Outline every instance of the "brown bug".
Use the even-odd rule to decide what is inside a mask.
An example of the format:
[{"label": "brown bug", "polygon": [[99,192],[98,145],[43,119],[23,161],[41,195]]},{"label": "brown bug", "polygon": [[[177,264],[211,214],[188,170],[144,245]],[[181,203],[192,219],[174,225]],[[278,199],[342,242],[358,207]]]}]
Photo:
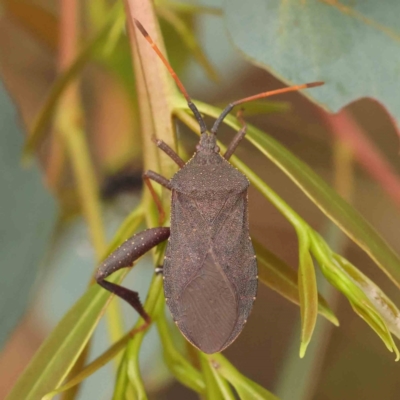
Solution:
[{"label": "brown bug", "polygon": [[173,159],[180,169],[170,180],[152,171],[144,172],[143,177],[161,213],[162,209],[161,202],[154,190],[151,181],[157,182],[172,192],[171,215],[171,227],[160,227],[146,230],[131,237],[103,262],[97,271],[96,280],[102,286],[131,304],[148,324],[150,320],[140,301],[137,293],[104,279],[118,269],[131,266],[135,260],[155,246],[168,239],[163,268],[165,298],[175,322],[186,339],[199,349],[208,354],[222,351],[234,341],[241,331],[251,311],[257,289],[257,266],[256,257],[249,234],[248,219],[248,179],[229,163],[229,159],[246,133],[246,126],[239,114],[242,127],[232,140],[225,154],[221,155],[216,142],[216,132],[226,116],[236,105],[277,94],[322,85],[321,81],[262,93],[236,101],[228,105],[215,122],[209,134],[200,112],[192,102],[183,85],[164,56],[140,23],[135,19],[136,26],[155,51],[170,73],[184,96],[200,127],[201,137],[193,157],[186,163],[164,142],[156,140],[157,146]]}]

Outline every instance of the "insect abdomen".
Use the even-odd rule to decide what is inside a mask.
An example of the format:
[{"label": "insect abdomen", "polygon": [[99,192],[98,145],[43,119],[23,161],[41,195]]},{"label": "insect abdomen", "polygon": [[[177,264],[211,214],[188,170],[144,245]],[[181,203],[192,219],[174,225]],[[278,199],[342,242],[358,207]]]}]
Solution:
[{"label": "insect abdomen", "polygon": [[196,275],[185,288],[179,299],[179,311],[180,319],[177,323],[182,332],[196,347],[200,348],[203,352],[211,354],[220,351],[231,334],[236,324],[238,308],[236,295],[234,288],[225,275],[221,267],[215,259],[211,251],[207,255],[201,268]]}]

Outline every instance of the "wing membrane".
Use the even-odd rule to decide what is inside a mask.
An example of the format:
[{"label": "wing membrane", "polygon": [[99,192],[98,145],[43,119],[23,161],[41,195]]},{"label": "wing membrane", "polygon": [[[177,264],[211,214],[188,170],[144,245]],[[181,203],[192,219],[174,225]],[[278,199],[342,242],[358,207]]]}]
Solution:
[{"label": "wing membrane", "polygon": [[183,292],[180,299],[183,308],[180,313],[181,319],[178,324],[183,333],[198,347],[207,353],[213,353],[220,350],[235,327],[237,318],[237,301],[233,286],[226,277],[221,267],[217,262],[210,251],[206,257],[202,267],[196,276],[192,279]]}]

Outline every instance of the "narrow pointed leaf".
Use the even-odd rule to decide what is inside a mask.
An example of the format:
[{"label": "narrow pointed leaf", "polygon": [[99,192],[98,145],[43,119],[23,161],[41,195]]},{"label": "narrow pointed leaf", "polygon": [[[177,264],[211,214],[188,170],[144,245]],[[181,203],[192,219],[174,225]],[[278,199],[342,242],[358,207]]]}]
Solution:
[{"label": "narrow pointed leaf", "polygon": [[[135,398],[140,399],[147,399],[144,383],[142,379],[140,371],[139,358],[140,348],[145,335],[148,333],[149,329],[144,330],[139,328],[146,322],[140,317],[134,327],[139,330],[128,344],[126,352],[127,362],[127,371],[128,377],[135,394]],[[159,311],[158,303],[162,302],[162,276],[154,274],[146,300],[143,306],[152,319],[150,323],[157,319]],[[156,259],[158,266],[162,255],[163,255],[163,251],[161,251]],[[165,248],[162,244],[160,248]]]},{"label": "narrow pointed leaf", "polygon": [[205,383],[202,376],[182,355],[176,348],[172,340],[173,335],[171,333],[163,309],[157,320],[157,325],[163,348],[165,362],[172,373],[182,384],[199,393],[204,393],[205,389]]},{"label": "narrow pointed leaf", "polygon": [[114,387],[114,391],[113,395],[112,400],[127,399],[126,393],[128,389],[129,379],[128,381],[127,368],[127,353],[125,352],[121,360],[118,370],[116,374],[116,382]]},{"label": "narrow pointed leaf", "polygon": [[[17,382],[6,400],[37,400],[58,387],[68,374],[93,332],[98,322],[105,310],[107,304],[111,297],[109,293],[97,285],[93,285],[87,291],[67,313],[42,345],[29,365]],[[112,282],[119,282],[126,273],[124,270],[112,276]]]},{"label": "narrow pointed leaf", "polygon": [[308,248],[309,244],[309,240],[306,233],[302,232],[298,232],[299,242],[299,268],[298,275],[300,304],[301,316],[301,336],[300,357],[303,358],[307,347],[311,339],[312,334],[314,330],[316,322],[318,310],[318,295],[314,265]]},{"label": "narrow pointed leaf", "polygon": [[200,360],[202,369],[202,373],[204,378],[205,384],[205,391],[204,395],[206,399],[225,400],[219,388],[218,383],[214,377],[219,375],[213,373],[213,368],[210,367],[208,359],[204,356],[200,356]]},{"label": "narrow pointed leaf", "polygon": [[[217,383],[224,400],[235,400],[236,398],[232,391],[232,390],[228,382],[219,374],[217,372],[214,367],[210,367],[210,370],[213,375],[215,380]],[[210,363],[210,358],[205,356],[202,356],[206,359],[207,363]]]},{"label": "narrow pointed leaf", "polygon": [[[253,239],[253,243],[259,264],[258,277],[259,275],[259,281],[277,292],[288,300],[300,306],[298,279],[296,271],[275,255]],[[318,293],[318,312],[333,324],[339,327],[339,321],[324,298]]]},{"label": "narrow pointed leaf", "polygon": [[390,351],[395,351],[397,360],[399,356],[399,353],[383,317],[365,293],[362,288],[352,277],[341,264],[340,258],[332,252],[319,234],[313,231],[310,235],[311,241],[311,251],[319,264],[322,272],[329,282],[346,296],[356,313],[367,322],[370,327],[375,331],[385,344]]},{"label": "narrow pointed leaf", "polygon": [[344,258],[336,254],[335,257],[340,263],[347,273],[362,289],[365,294],[385,321],[389,329],[396,337],[400,339],[400,311],[396,306],[379,287],[353,265]]},{"label": "narrow pointed leaf", "polygon": [[180,13],[195,14],[206,14],[219,16],[222,15],[222,9],[213,7],[209,7],[195,4],[191,4],[184,2],[171,1],[167,0],[163,0],[160,4],[155,6],[164,7],[176,11]]},{"label": "narrow pointed leaf", "polygon": [[[281,113],[289,111],[291,107],[290,103],[282,101],[254,101],[246,104],[244,115],[246,117],[254,115],[268,114],[275,113]],[[223,104],[222,107],[226,107],[226,104]]]},{"label": "narrow pointed leaf", "polygon": [[211,364],[216,371],[228,381],[236,390],[241,400],[279,400],[277,397],[267,390],[243,375],[220,354],[214,354],[209,357]]},{"label": "narrow pointed leaf", "polygon": [[98,370],[105,365],[110,361],[121,351],[125,348],[130,339],[134,336],[135,332],[131,331],[124,336],[117,342],[102,354],[89,364],[83,368],[80,372],[69,381],[58,389],[51,392],[44,396],[42,400],[51,400],[56,394],[61,393],[71,388],[80,383],[87,378],[93,374]]}]

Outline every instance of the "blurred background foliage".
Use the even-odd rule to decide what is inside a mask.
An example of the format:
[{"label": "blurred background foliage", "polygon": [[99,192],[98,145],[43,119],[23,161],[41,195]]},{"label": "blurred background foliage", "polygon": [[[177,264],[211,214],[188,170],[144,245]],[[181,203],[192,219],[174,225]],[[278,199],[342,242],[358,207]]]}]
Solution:
[{"label": "blurred background foliage", "polygon": [[[105,253],[105,243],[113,239],[118,227],[140,200],[143,153],[140,134],[138,103],[123,9],[106,0],[80,2],[78,30],[73,33],[79,46],[68,53],[62,35],[65,9],[48,0],[5,0],[1,1],[0,56],[1,78],[9,94],[1,90],[1,131],[2,227],[1,339],[5,342],[0,359],[0,397],[4,399],[49,332],[85,291],[96,263]],[[399,254],[398,232],[400,200],[398,133],[394,119],[379,101],[395,114],[400,99],[393,88],[398,81],[397,60],[398,33],[393,22],[398,6],[394,1],[377,8],[332,1],[310,1],[272,2],[210,2],[182,3],[161,0],[154,3],[169,59],[192,96],[201,99],[204,114],[213,116],[213,110],[207,103],[222,107],[230,101],[262,91],[283,87],[278,75],[286,84],[325,79],[326,85],[306,94],[334,111],[344,107],[337,116],[331,116],[300,94],[289,94],[270,102],[246,104],[245,118],[281,143],[352,204]],[[337,293],[317,270],[318,288],[341,323],[338,329],[320,317],[305,358],[299,360],[300,310],[261,283],[251,318],[237,341],[224,354],[243,374],[284,399],[397,399],[400,388],[397,376],[398,365],[371,329],[354,313],[345,298]],[[289,204],[313,230],[322,235],[332,250],[346,257],[400,305],[400,297],[397,289],[362,250],[335,227],[282,171],[271,153],[263,154],[245,140],[236,154]],[[286,298],[298,304],[297,277],[289,266],[298,269],[299,249],[297,234],[273,204],[266,201],[254,187],[250,189],[250,229],[259,242],[258,255],[287,271],[285,283],[278,282]],[[162,359],[162,345],[153,327],[141,346],[141,371],[149,397],[160,399],[199,397],[175,381]],[[111,363],[83,382],[78,398],[111,398],[114,388],[115,366]],[[152,260],[148,257],[126,277],[126,284],[139,291],[144,300],[153,275]],[[119,337],[120,329],[110,330],[102,320],[92,340],[89,361],[94,359]],[[177,117],[185,123],[176,125],[180,154],[192,154],[197,138],[185,127],[191,123],[183,115]],[[378,289],[352,271],[352,276],[362,289],[362,281],[383,314],[390,308]],[[34,150],[47,190],[43,190],[36,167],[22,170],[19,163],[23,153],[25,161]],[[131,327],[137,317],[123,305],[123,322],[107,319],[108,326]],[[396,311],[384,320],[395,335],[399,320]],[[144,223],[139,212],[120,238]],[[233,132],[225,126],[220,131],[221,142],[228,143]],[[23,134],[17,125],[28,127],[25,133],[29,138],[22,153]],[[263,272],[259,277],[270,285],[276,277]],[[181,350],[184,346],[181,336],[175,332],[172,336]],[[9,96],[18,108],[22,121],[18,123]],[[101,200],[101,222],[96,217],[97,198]],[[252,140],[262,143],[255,130],[249,129]],[[85,121],[76,130],[70,121]],[[58,213],[49,193],[58,201]],[[309,250],[318,261],[318,252]],[[89,197],[89,207],[81,200]],[[79,97],[76,83],[79,76]],[[265,246],[275,254],[266,253]]]}]

